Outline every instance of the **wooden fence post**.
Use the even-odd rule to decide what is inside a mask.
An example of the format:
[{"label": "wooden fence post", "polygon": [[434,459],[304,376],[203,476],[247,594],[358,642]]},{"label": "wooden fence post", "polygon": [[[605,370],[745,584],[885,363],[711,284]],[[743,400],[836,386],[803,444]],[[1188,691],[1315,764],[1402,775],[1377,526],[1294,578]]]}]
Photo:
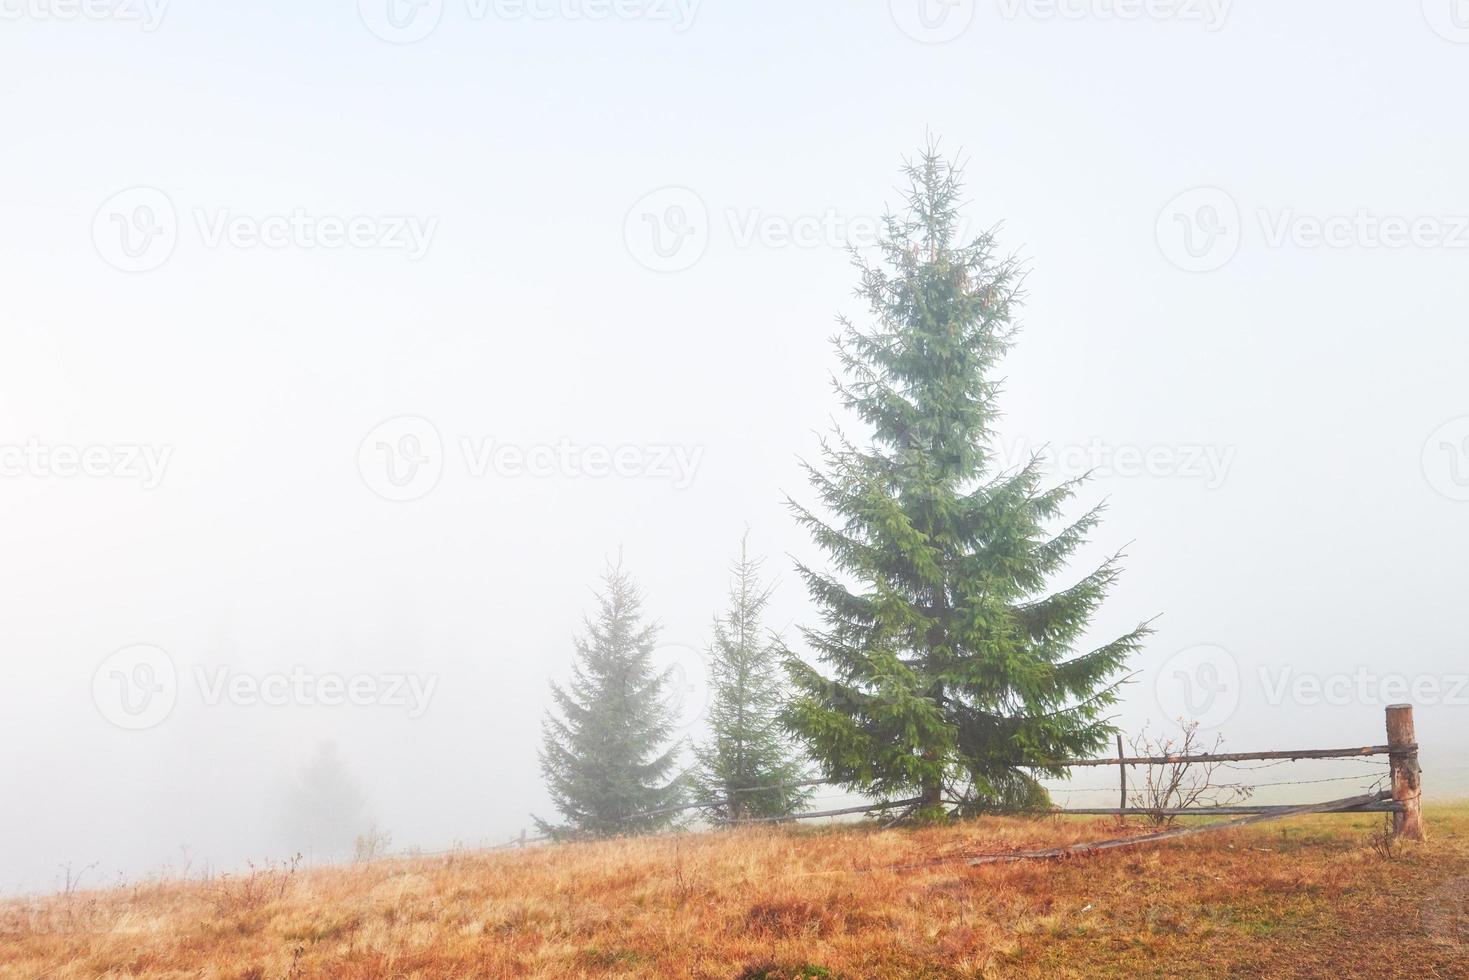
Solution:
[{"label": "wooden fence post", "polygon": [[1386,708],[1386,726],[1390,757],[1390,766],[1393,800],[1402,806],[1402,811],[1393,814],[1394,833],[1420,842],[1426,839],[1420,812],[1421,790],[1421,777],[1412,706],[1408,704],[1396,704]]},{"label": "wooden fence post", "polygon": [[[1125,812],[1128,804],[1127,795],[1127,767],[1125,761],[1126,756],[1124,751],[1122,735],[1117,733],[1117,747],[1119,758],[1120,785],[1121,795],[1119,806]],[[1125,817],[1125,813],[1119,817]]]}]

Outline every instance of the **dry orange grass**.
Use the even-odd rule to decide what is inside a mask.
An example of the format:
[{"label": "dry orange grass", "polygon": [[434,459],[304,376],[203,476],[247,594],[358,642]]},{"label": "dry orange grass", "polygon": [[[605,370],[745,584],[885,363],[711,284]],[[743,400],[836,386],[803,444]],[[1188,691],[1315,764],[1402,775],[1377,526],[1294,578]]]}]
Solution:
[{"label": "dry orange grass", "polygon": [[161,882],[108,891],[0,904],[0,976],[32,978],[333,978],[666,977],[755,978],[1371,976],[1469,977],[1469,807],[1436,807],[1427,812],[1432,840],[1389,861],[1368,843],[1381,818],[1363,815],[1300,819],[1080,859],[969,868],[956,861],[897,871],[893,867],[976,853],[1038,847],[1115,836],[1112,822],[997,819],[927,830],[765,829],[401,860],[293,873],[278,870],[203,882]]}]

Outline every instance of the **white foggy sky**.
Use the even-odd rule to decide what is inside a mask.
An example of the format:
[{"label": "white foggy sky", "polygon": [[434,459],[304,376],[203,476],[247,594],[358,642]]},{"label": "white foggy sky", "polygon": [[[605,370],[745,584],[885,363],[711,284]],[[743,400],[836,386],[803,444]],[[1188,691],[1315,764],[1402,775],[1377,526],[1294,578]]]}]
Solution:
[{"label": "white foggy sky", "polygon": [[[816,557],[782,508],[783,492],[810,500],[796,466],[832,413],[830,337],[837,312],[861,315],[847,258],[838,247],[741,246],[727,216],[870,218],[897,201],[897,164],[932,132],[967,157],[972,224],[1005,223],[1001,239],[1031,265],[1020,344],[1004,364],[1007,443],[1208,450],[1229,458],[1218,487],[1192,475],[1103,476],[1077,502],[1112,502],[1088,560],[1127,545],[1127,573],[1096,624],[1099,637],[1162,613],[1119,717],[1128,728],[1163,718],[1154,685],[1171,654],[1202,644],[1222,645],[1240,666],[1239,707],[1220,727],[1234,749],[1361,744],[1382,740],[1382,701],[1269,704],[1257,671],[1393,673],[1451,681],[1466,668],[1462,605],[1469,457],[1424,448],[1439,426],[1467,415],[1469,232],[1453,247],[1271,247],[1267,237],[1281,215],[1469,216],[1469,131],[1461,124],[1469,46],[1440,36],[1436,3],[1231,4],[1219,31],[1179,20],[1047,19],[980,2],[967,32],[941,46],[913,41],[884,4],[701,3],[686,30],[654,22],[474,19],[450,0],[438,30],[414,45],[376,39],[353,4],[265,1],[241,10],[174,0],[154,32],[114,20],[56,20],[33,0],[0,6],[0,277],[0,445],[172,447],[162,482],[19,473],[0,477],[0,779],[0,890],[49,889],[64,861],[141,875],[189,852],[223,867],[269,851],[278,790],[319,740],[336,740],[398,846],[509,838],[547,807],[534,758],[548,678],[564,676],[594,579],[620,547],[670,646],[702,647],[743,527],[780,582],[770,625],[812,621],[789,556]],[[205,705],[193,679],[196,665],[258,675],[299,665],[321,673],[437,676],[429,708]],[[438,219],[428,252],[207,247],[194,214],[285,215],[299,208],[314,216],[407,215]],[[458,452],[460,437],[518,445],[675,446],[702,453],[693,480],[470,477]],[[166,649],[181,675],[177,708],[152,730],[122,731],[93,704],[92,675],[109,654],[139,643]],[[431,494],[407,504],[381,500],[358,472],[359,443],[385,419],[427,418],[445,440],[445,474]],[[114,193],[139,185],[162,190],[179,213],[177,248],[161,268],[130,274],[109,267],[92,241],[93,216]],[[649,272],[624,244],[624,218],[643,195],[673,185],[694,191],[712,218],[707,254],[680,273]],[[1238,254],[1220,269],[1191,274],[1170,263],[1154,229],[1174,196],[1203,185],[1223,190],[1243,214]],[[1458,703],[1418,709],[1429,792],[1467,786],[1464,690]]]}]

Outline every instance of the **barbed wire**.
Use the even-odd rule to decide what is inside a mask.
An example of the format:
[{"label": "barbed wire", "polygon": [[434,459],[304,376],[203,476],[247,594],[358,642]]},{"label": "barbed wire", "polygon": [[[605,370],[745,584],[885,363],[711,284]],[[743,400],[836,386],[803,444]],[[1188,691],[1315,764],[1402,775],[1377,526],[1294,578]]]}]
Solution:
[{"label": "barbed wire", "polygon": [[[1291,764],[1307,760],[1285,759],[1280,759],[1256,765],[1241,765],[1237,763],[1225,762],[1214,763],[1220,767],[1240,771],[1253,771],[1272,768],[1283,765]],[[1332,757],[1308,760],[1312,762],[1353,762],[1368,766],[1389,767],[1392,763],[1354,756]]]},{"label": "barbed wire", "polygon": [[[1316,761],[1353,762],[1370,768],[1349,775],[1297,780],[1278,780],[1256,783],[1237,782],[1216,784],[1220,789],[1246,789],[1372,780],[1360,787],[1366,789],[1380,787],[1388,779],[1391,763],[1357,756],[1344,756],[1310,760]],[[501,844],[475,847],[458,846],[448,849],[433,851],[412,850],[396,856],[413,858],[459,855],[482,851],[496,851],[557,840],[554,835],[527,836],[523,834]],[[813,778],[799,781],[747,787],[738,787],[727,791],[726,803],[732,795],[790,789],[843,785],[824,779]],[[697,810],[713,810],[721,808],[721,802],[708,799],[649,810],[635,815],[629,819],[639,819]],[[802,813],[739,820],[738,824],[766,823],[843,815],[858,812],[854,810],[838,814]],[[1255,765],[1241,765],[1235,762],[1217,762],[1215,766],[1241,772],[1251,772],[1303,761],[1299,759],[1278,759]],[[1067,796],[1074,793],[1117,793],[1118,787],[1046,787],[1048,791]],[[860,791],[848,790],[812,797],[807,802],[820,802],[864,796]],[[909,805],[912,801],[877,801],[859,812],[869,812]],[[999,814],[1046,813],[1064,814],[1064,809],[1051,810],[1001,809],[988,812]],[[1175,763],[1128,763],[1125,768],[1156,767]],[[1444,767],[1454,772],[1469,767]],[[686,828],[673,828],[672,833],[686,832]]]},{"label": "barbed wire", "polygon": [[[1366,773],[1360,773],[1347,776],[1300,780],[1286,780],[1257,783],[1225,783],[1215,784],[1222,788],[1242,789],[1247,788],[1252,789],[1265,787],[1282,786],[1307,785],[1323,783],[1359,781],[1369,778],[1372,774]],[[1381,782],[1385,774],[1376,778],[1375,782]]]}]

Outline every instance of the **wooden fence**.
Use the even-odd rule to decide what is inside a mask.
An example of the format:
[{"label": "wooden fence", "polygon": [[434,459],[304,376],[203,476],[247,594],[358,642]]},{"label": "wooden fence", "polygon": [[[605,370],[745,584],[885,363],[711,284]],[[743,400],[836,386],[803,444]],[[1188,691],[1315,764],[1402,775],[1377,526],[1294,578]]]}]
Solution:
[{"label": "wooden fence", "polygon": [[[1420,807],[1422,787],[1412,705],[1400,704],[1386,708],[1386,744],[1330,749],[1300,749],[1182,755],[1126,756],[1119,736],[1117,758],[1056,760],[1047,765],[1068,768],[1119,766],[1120,806],[1114,807],[1049,808],[1042,810],[1014,811],[1031,814],[1196,817],[1216,816],[1244,818],[1049,851],[986,856],[974,862],[1048,857],[1136,844],[1287,817],[1315,813],[1392,813],[1394,834],[1421,841],[1426,838]],[[1173,808],[1128,806],[1127,774],[1129,767],[1368,757],[1388,756],[1391,789],[1330,801],[1303,804],[1204,806]],[[914,798],[746,820],[739,823],[782,822],[859,814],[914,806],[922,801]],[[708,808],[708,803],[689,803],[649,812],[645,816]],[[546,840],[542,837],[529,838],[522,832],[519,838],[498,847],[521,847]],[[817,779],[785,784],[781,788],[831,785],[827,780]]]},{"label": "wooden fence", "polygon": [[1194,816],[1291,815],[1309,804],[1212,806],[1177,808],[1128,806],[1127,768],[1139,765],[1183,765],[1249,761],[1314,759],[1388,756],[1392,790],[1315,806],[1333,806],[1320,812],[1393,812],[1394,833],[1415,840],[1426,839],[1421,814],[1421,777],[1412,706],[1400,703],[1386,708],[1386,744],[1334,749],[1273,750],[1253,752],[1207,753],[1192,755],[1126,756],[1119,736],[1117,758],[1059,760],[1052,764],[1063,767],[1119,766],[1120,805],[1116,807],[1058,808],[1050,812],[1084,815]]}]

